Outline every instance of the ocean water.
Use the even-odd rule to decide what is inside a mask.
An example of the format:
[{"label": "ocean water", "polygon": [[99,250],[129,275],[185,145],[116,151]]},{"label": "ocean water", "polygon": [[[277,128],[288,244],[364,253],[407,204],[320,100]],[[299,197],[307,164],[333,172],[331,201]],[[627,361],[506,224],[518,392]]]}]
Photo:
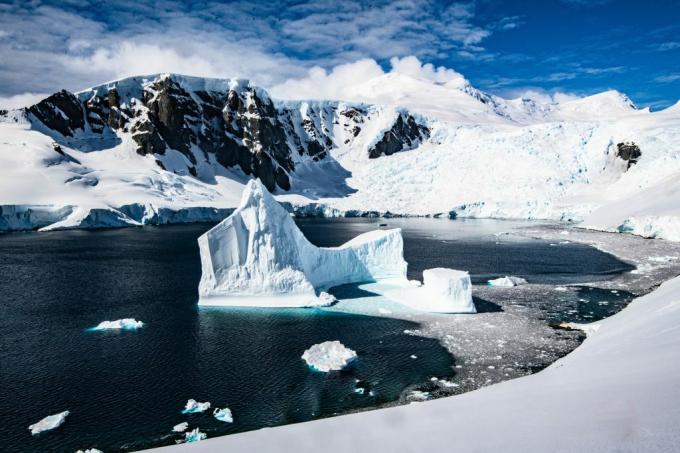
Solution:
[{"label": "ocean water", "polygon": [[[133,450],[174,443],[182,437],[171,432],[173,426],[185,420],[211,437],[264,427],[305,421],[397,400],[404,389],[435,376],[452,376],[455,359],[435,341],[403,334],[414,322],[317,310],[198,309],[196,305],[200,265],[196,238],[211,225],[185,225],[121,230],[7,234],[0,236],[0,434],[3,452],[67,451],[95,447],[107,452]],[[555,285],[605,277],[628,270],[627,265],[595,249],[572,244],[553,246],[541,241],[501,240],[494,234],[515,224],[411,219],[386,222],[404,229],[406,255],[412,279],[427,267],[445,266],[469,269],[475,282],[507,273]],[[343,372],[327,374],[312,372],[299,357],[306,348],[324,340],[339,340],[357,352],[360,359]],[[357,219],[336,221],[300,221],[303,231],[317,245],[337,245],[359,233],[378,227],[376,220]],[[185,416],[180,413],[188,398],[211,402],[214,407],[230,407],[234,415],[234,424],[219,423],[209,412]],[[87,330],[102,321],[129,317],[142,320],[146,325],[138,331],[94,332]],[[27,427],[48,415],[69,410],[65,425],[33,437]],[[355,393],[357,382],[373,390],[373,395]]]}]

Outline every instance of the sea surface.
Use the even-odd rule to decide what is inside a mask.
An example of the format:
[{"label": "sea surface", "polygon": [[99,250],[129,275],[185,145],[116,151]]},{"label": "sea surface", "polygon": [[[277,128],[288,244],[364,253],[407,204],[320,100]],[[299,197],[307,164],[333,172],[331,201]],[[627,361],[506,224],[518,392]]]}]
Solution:
[{"label": "sea surface", "polygon": [[[415,322],[310,309],[200,309],[195,305],[201,269],[196,238],[212,225],[198,224],[111,230],[0,234],[0,450],[11,452],[68,452],[95,447],[106,452],[134,450],[175,443],[183,438],[170,429],[184,420],[210,437],[329,416],[397,400],[405,389],[435,376],[452,376],[456,359],[434,340],[404,334]],[[421,278],[422,269],[440,266],[469,270],[475,284],[502,275],[519,275],[533,282],[558,285],[606,279],[631,267],[604,253],[583,245],[511,238],[503,233],[526,223],[476,220],[454,221],[435,219],[343,219],[299,221],[304,233],[317,245],[334,246],[383,224],[403,229],[410,278]],[[343,372],[326,374],[311,371],[300,357],[306,348],[325,340],[339,340],[358,352],[359,359]],[[212,409],[203,414],[180,414],[189,397],[233,410],[234,423],[227,424],[212,418]],[[131,317],[146,323],[137,331],[105,332],[87,330],[101,322]],[[46,416],[70,410],[64,426],[32,437],[27,427]],[[607,310],[618,310],[631,299],[605,291],[596,297],[608,300]],[[546,301],[546,319],[571,317]],[[372,394],[355,392],[358,384],[370,383]]]}]

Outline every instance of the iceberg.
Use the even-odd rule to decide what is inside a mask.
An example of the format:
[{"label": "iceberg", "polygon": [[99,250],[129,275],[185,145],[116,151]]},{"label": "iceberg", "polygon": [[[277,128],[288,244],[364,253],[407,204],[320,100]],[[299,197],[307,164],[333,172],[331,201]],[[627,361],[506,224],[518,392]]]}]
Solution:
[{"label": "iceberg", "polygon": [[214,417],[218,420],[227,423],[232,423],[233,421],[233,417],[232,413],[230,409],[226,407],[222,409],[216,408],[213,413]]},{"label": "iceberg", "polygon": [[95,327],[90,330],[135,330],[139,328],[143,327],[144,323],[135,319],[131,318],[126,318],[113,321],[104,321],[100,323]]},{"label": "iceberg", "polygon": [[207,438],[207,434],[204,433],[199,430],[199,428],[195,428],[195,429],[189,432],[185,433],[185,441],[189,443],[200,442],[198,441],[204,440]]},{"label": "iceberg", "polygon": [[507,287],[512,287],[522,285],[528,283],[525,279],[519,277],[511,276],[506,276],[496,279],[488,280],[487,284],[490,286]]},{"label": "iceberg", "polygon": [[64,423],[66,418],[69,414],[69,411],[65,411],[60,413],[48,416],[44,418],[38,422],[29,426],[28,428],[33,436],[44,431],[55,429]]},{"label": "iceberg", "polygon": [[423,283],[420,287],[411,284],[409,288],[402,288],[385,292],[385,296],[411,308],[422,311],[441,313],[477,313],[472,297],[472,286],[469,273],[464,271],[445,268],[434,268],[423,270]]},{"label": "iceberg", "polygon": [[323,372],[336,371],[340,370],[346,367],[351,361],[357,357],[356,352],[346,347],[339,341],[327,341],[312,346],[303,353],[302,358],[309,366],[317,371]]},{"label": "iceberg", "polygon": [[77,451],[76,453],[104,453],[100,450],[95,448],[90,448],[92,449],[78,450]]},{"label": "iceberg", "polygon": [[183,433],[184,432],[188,429],[188,424],[187,422],[183,422],[174,426],[172,429],[173,432]]},{"label": "iceberg", "polygon": [[405,283],[407,267],[403,257],[403,241],[400,229],[370,231],[360,235],[339,247],[321,248],[315,246],[306,239],[289,214],[273,197],[259,180],[250,180],[245,189],[239,207],[228,217],[198,239],[203,273],[199,285],[199,306],[236,306],[301,307],[325,305],[329,303],[327,296],[319,297],[320,293],[333,286],[355,282],[387,281]]},{"label": "iceberg", "polygon": [[200,413],[205,411],[210,408],[211,404],[210,402],[198,402],[193,399],[189,399],[186,404],[184,409],[182,412],[183,414]]}]

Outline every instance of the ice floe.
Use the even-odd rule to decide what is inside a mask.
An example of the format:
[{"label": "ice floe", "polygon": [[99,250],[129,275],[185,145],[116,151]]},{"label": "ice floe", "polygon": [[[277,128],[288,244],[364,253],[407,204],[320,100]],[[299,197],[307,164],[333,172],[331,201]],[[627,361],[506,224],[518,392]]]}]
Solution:
[{"label": "ice floe", "polygon": [[69,414],[69,411],[65,411],[60,413],[48,416],[42,419],[38,422],[29,426],[28,428],[33,436],[42,432],[54,429],[58,427],[64,423],[66,418]]},{"label": "ice floe", "polygon": [[486,283],[490,286],[505,287],[512,287],[522,285],[527,283],[527,280],[523,278],[512,276],[507,276],[503,277],[490,280]]},{"label": "ice floe", "polygon": [[184,432],[188,429],[188,422],[183,422],[174,426],[172,429],[173,432],[183,433]]},{"label": "ice floe", "polygon": [[200,413],[205,411],[211,407],[211,402],[198,402],[193,399],[189,399],[186,404],[184,410],[181,412],[184,414],[196,413]]},{"label": "ice floe", "polygon": [[357,356],[356,352],[346,347],[339,341],[327,341],[312,346],[303,352],[302,359],[312,368],[321,372],[326,372],[343,369],[348,365],[350,361],[354,360]]},{"label": "ice floe", "polygon": [[140,328],[144,326],[144,323],[133,318],[126,318],[112,321],[103,321],[90,330],[135,330]]},{"label": "ice floe", "polygon": [[214,417],[218,420],[227,423],[232,423],[233,421],[233,416],[231,410],[226,407],[222,409],[216,408],[213,412]]}]

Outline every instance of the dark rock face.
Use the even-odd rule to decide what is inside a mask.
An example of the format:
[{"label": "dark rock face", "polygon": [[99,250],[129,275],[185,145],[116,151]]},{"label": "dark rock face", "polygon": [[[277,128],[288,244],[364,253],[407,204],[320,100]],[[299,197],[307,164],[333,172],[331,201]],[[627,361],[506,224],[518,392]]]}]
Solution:
[{"label": "dark rock face", "polygon": [[83,107],[77,97],[73,94],[65,90],[63,90],[52,95],[27,109],[27,112],[31,114],[49,128],[58,132],[64,136],[73,136],[76,129],[83,129],[85,123]]},{"label": "dark rock face", "polygon": [[622,142],[617,144],[616,156],[628,162],[628,170],[632,165],[637,163],[642,154],[640,148],[633,142]]},{"label": "dark rock face", "polygon": [[410,115],[400,114],[390,130],[384,133],[384,137],[369,150],[369,158],[377,158],[383,155],[391,155],[399,151],[412,149],[431,136],[427,127],[417,123],[414,117]]}]

